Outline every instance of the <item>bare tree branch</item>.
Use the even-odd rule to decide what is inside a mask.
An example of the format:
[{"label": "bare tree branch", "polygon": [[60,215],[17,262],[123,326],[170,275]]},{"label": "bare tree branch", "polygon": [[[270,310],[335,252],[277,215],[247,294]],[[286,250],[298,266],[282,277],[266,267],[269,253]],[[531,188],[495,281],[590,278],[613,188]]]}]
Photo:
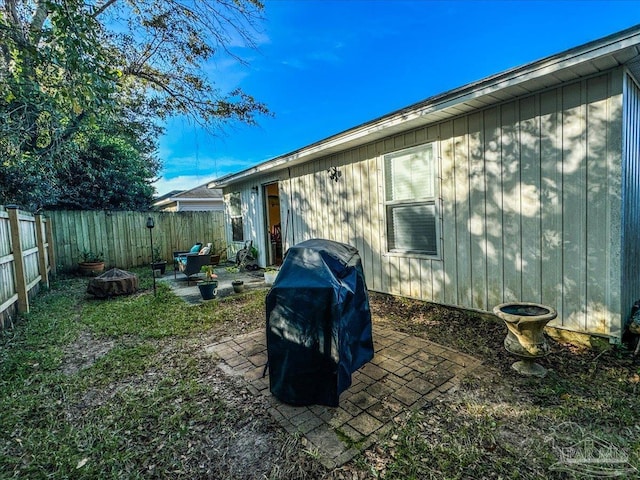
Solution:
[{"label": "bare tree branch", "polygon": [[45,21],[50,13],[47,4],[46,0],[39,0],[29,28],[33,43],[36,44],[40,41],[42,33],[42,29]]},{"label": "bare tree branch", "polygon": [[112,5],[118,1],[119,0],[107,0],[105,3],[98,7],[93,10],[92,15],[93,18],[97,18],[100,15]]},{"label": "bare tree branch", "polygon": [[14,27],[14,31],[18,36],[17,40],[22,43],[26,45],[26,40],[21,20],[18,11],[17,0],[5,0],[5,10],[10,20],[10,24]]}]

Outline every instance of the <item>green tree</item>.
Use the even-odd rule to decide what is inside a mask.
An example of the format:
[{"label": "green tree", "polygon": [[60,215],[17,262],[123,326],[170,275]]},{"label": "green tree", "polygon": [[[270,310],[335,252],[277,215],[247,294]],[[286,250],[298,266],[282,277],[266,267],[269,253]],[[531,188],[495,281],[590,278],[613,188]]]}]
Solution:
[{"label": "green tree", "polygon": [[153,166],[125,138],[96,134],[89,141],[86,149],[70,161],[65,169],[58,173],[58,179],[65,188],[59,195],[55,204],[45,206],[49,208],[73,209],[142,210],[148,209],[155,189],[150,184],[149,178],[153,178]]},{"label": "green tree", "polygon": [[124,122],[121,120],[96,127],[90,132],[81,135],[73,145],[77,151],[68,152],[68,163],[57,172],[56,185],[64,186],[54,202],[47,202],[44,206],[49,209],[75,209],[92,210],[97,209],[120,210],[147,210],[152,202],[154,191],[150,181],[156,177],[160,164],[156,156],[154,129],[145,123]]},{"label": "green tree", "polygon": [[55,173],[64,162],[63,153],[80,126],[95,119],[95,114],[112,95],[116,86],[114,81],[106,76],[96,66],[104,62],[104,49],[91,47],[98,44],[103,33],[98,23],[89,19],[83,21],[71,4],[17,2],[13,0],[3,0],[0,16],[0,201],[13,201],[32,207],[56,196],[58,189],[54,181]]},{"label": "green tree", "polygon": [[235,120],[253,124],[257,114],[268,113],[266,107],[241,90],[225,93],[220,91],[206,74],[203,67],[220,50],[232,54],[230,46],[240,43],[254,47],[250,33],[260,17],[262,5],[258,0],[109,0],[85,3],[79,0],[0,0],[0,202],[16,201],[29,207],[54,202],[67,187],[58,183],[66,178],[64,172],[70,170],[69,159],[80,160],[69,153],[82,151],[83,146],[73,144],[86,140],[97,124],[111,124],[116,115],[162,119],[175,115],[184,115],[201,125],[214,129],[224,122]]}]

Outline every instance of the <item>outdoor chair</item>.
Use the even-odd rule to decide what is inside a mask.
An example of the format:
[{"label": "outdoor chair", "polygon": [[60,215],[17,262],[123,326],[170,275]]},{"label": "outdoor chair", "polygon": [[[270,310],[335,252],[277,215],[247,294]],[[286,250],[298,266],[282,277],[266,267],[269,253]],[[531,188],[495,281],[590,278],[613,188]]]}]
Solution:
[{"label": "outdoor chair", "polygon": [[191,277],[201,272],[202,267],[210,264],[210,256],[207,254],[201,255],[195,254],[197,255],[187,255],[184,262],[179,262],[178,267],[180,272],[186,275],[188,283],[191,281]]},{"label": "outdoor chair", "polygon": [[186,256],[191,255],[198,254],[201,249],[203,244],[200,242],[196,242],[190,250],[186,251],[173,251],[174,271],[174,278],[176,278],[176,274],[179,269],[179,263],[182,261],[186,261],[185,258]]},{"label": "outdoor chair", "polygon": [[[207,246],[196,252],[191,252],[174,257],[177,264],[178,270],[179,272],[184,274],[187,278],[188,284],[190,281],[192,276],[196,275],[201,272],[202,267],[210,264],[211,258],[210,259],[211,243],[208,243]],[[175,276],[175,270],[174,272],[174,278]],[[193,249],[195,249],[195,245]]]}]

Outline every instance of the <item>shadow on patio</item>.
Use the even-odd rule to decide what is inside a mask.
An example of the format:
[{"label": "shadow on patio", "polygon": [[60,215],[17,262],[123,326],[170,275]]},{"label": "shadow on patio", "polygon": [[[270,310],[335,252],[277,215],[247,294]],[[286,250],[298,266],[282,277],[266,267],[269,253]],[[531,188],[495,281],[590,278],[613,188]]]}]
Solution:
[{"label": "shadow on patio", "polygon": [[368,448],[392,428],[394,422],[405,411],[422,408],[438,397],[455,390],[460,379],[480,365],[480,361],[432,342],[386,328],[374,328],[375,357],[372,361],[353,374],[351,387],[340,395],[340,407],[334,408],[316,405],[299,407],[284,404],[270,394],[268,372],[263,376],[267,359],[266,333],[263,329],[239,336],[225,338],[206,347],[206,351],[219,360],[218,366],[228,375],[243,377],[247,383],[247,388],[254,396],[262,396],[270,413],[279,424],[290,433],[303,435],[308,449],[317,451],[320,461],[330,469],[348,462],[361,451]]}]

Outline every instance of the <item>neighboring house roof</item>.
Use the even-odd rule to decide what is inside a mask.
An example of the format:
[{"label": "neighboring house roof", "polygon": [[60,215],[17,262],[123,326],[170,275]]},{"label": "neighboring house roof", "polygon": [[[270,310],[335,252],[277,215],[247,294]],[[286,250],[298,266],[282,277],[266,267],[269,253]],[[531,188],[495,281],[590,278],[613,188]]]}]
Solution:
[{"label": "neighboring house roof", "polygon": [[181,191],[177,190],[174,191],[157,198],[153,201],[152,206],[156,208],[162,208],[172,203],[181,202],[199,202],[222,203],[223,199],[222,189],[213,189],[207,188],[207,184],[203,184],[188,190]]},{"label": "neighboring house roof", "polygon": [[218,178],[207,185],[211,188],[220,188],[242,181],[249,180],[268,171],[276,171],[389,136],[395,133],[449,119],[494,104],[506,101],[588,75],[608,70],[625,64],[636,78],[640,77],[639,47],[640,43],[640,24],[631,28],[525,65],[507,70],[503,72],[431,97],[425,100],[370,121],[294,151],[266,161],[248,169]]},{"label": "neighboring house roof", "polygon": [[220,190],[212,189],[207,188],[207,184],[204,184],[190,190],[184,191],[178,195],[176,195],[180,200],[193,199],[222,199],[222,193]]},{"label": "neighboring house roof", "polygon": [[158,203],[175,196],[183,192],[183,190],[174,190],[161,196],[157,197],[153,199],[153,205],[159,204]]}]

